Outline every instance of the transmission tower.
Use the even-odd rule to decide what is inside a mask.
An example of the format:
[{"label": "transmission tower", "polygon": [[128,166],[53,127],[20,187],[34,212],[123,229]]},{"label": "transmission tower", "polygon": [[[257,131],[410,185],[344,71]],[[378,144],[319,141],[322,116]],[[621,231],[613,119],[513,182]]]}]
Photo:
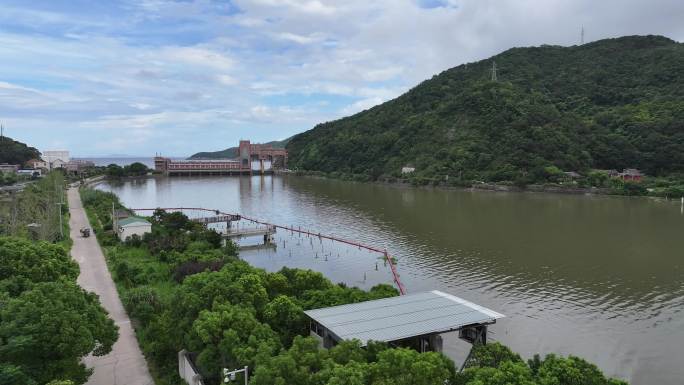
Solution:
[{"label": "transmission tower", "polygon": [[497,69],[496,64],[497,63],[493,62],[491,73],[491,79],[494,83],[495,82],[498,80],[497,75]]},{"label": "transmission tower", "polygon": [[580,45],[583,45],[584,44],[585,36],[585,31],[583,25],[581,28],[581,34]]}]

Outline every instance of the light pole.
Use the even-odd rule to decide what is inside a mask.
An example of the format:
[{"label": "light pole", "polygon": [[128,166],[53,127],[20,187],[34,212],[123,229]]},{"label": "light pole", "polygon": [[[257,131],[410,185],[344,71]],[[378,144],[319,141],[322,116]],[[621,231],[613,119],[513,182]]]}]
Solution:
[{"label": "light pole", "polygon": [[246,366],[242,369],[235,370],[233,371],[229,371],[229,369],[225,368],[223,369],[224,383],[228,383],[234,380],[235,380],[236,376],[237,373],[244,372],[245,384],[246,385],[248,385],[248,366]]}]

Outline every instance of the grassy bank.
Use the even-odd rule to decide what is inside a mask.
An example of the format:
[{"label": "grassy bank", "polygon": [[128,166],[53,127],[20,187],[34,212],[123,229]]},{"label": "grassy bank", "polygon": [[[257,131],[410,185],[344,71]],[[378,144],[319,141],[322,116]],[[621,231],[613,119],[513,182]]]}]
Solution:
[{"label": "grassy bank", "polygon": [[618,178],[610,178],[607,174],[599,172],[572,179],[561,177],[531,181],[509,181],[487,182],[479,180],[461,179],[457,176],[428,177],[417,175],[381,175],[376,178],[366,174],[351,174],[339,172],[327,172],[299,170],[291,173],[292,175],[324,178],[347,181],[366,183],[378,183],[392,185],[418,187],[429,187],[449,189],[467,189],[493,191],[535,192],[571,194],[592,194],[626,196],[642,196],[673,199],[679,199],[684,196],[684,178],[679,176],[661,177],[646,177],[640,182],[624,181]]},{"label": "grassy bank", "polygon": [[308,324],[303,310],[399,295],[391,285],[378,285],[367,291],[332,282],[316,271],[284,268],[275,274],[256,268],[239,259],[235,245],[222,246],[219,235],[190,221],[183,214],[156,212],[149,218],[153,225],[152,233],[123,243],[117,242],[109,225],[111,207],[122,207],[114,194],[87,189],[82,191],[83,200],[98,238],[105,249],[108,263],[125,307],[134,322],[138,339],[158,384],[178,384],[177,352],[184,348],[197,354],[197,363],[208,384],[219,384],[221,368],[250,367],[250,385],[306,385],[471,384],[568,384],[572,383],[617,384],[622,382],[606,379],[596,367],[576,357],[562,358],[552,356],[527,362],[498,343],[477,348],[464,373],[457,373],[453,362],[440,353],[420,353],[404,348],[392,348],[382,343],[373,343],[362,349],[356,341],[344,342],[329,350],[319,350],[317,340],[308,336]]}]

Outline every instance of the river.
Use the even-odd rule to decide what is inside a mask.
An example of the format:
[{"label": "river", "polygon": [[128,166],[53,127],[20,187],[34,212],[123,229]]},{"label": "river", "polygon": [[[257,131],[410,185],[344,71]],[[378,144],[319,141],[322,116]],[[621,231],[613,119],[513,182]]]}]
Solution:
[{"label": "river", "polygon": [[[290,176],[247,177],[159,177],[101,184],[99,188],[116,193],[128,207],[142,208],[192,206],[212,208],[244,214],[278,224],[299,226],[383,247],[397,258],[399,274],[408,292],[440,289],[507,315],[490,328],[490,338],[508,345],[528,359],[534,353],[574,354],[597,364],[608,375],[620,377],[635,385],[680,385],[684,380],[684,314],[684,220],[679,203],[621,197],[431,190]],[[240,255],[254,265],[275,271],[283,266],[311,268],[322,272],[334,281],[367,288],[378,282],[391,283],[391,275],[377,255],[350,247],[279,231],[276,237],[277,249],[246,251]],[[445,340],[445,352],[458,360],[464,349],[453,336]]]}]

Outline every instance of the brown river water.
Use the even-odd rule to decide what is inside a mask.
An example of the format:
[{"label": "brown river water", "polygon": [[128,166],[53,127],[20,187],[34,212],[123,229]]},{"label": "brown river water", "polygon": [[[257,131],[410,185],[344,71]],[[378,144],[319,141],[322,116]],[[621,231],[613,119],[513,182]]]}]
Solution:
[{"label": "brown river water", "polygon": [[[399,274],[408,292],[440,289],[507,315],[490,329],[490,339],[502,342],[528,358],[537,353],[574,354],[595,363],[608,375],[620,377],[636,385],[678,385],[684,383],[684,219],[679,202],[615,197],[419,189],[290,176],[246,177],[162,177],[101,184],[99,188],[116,193],[129,208],[197,206],[244,214],[278,224],[297,226],[381,247],[397,258]],[[276,248],[245,251],[240,256],[254,265],[273,271],[285,266],[309,268],[320,271],[334,281],[367,288],[379,282],[392,283],[391,274],[378,255],[352,247],[280,230],[275,237]],[[459,363],[468,348],[452,336],[445,338],[445,352]]]}]

